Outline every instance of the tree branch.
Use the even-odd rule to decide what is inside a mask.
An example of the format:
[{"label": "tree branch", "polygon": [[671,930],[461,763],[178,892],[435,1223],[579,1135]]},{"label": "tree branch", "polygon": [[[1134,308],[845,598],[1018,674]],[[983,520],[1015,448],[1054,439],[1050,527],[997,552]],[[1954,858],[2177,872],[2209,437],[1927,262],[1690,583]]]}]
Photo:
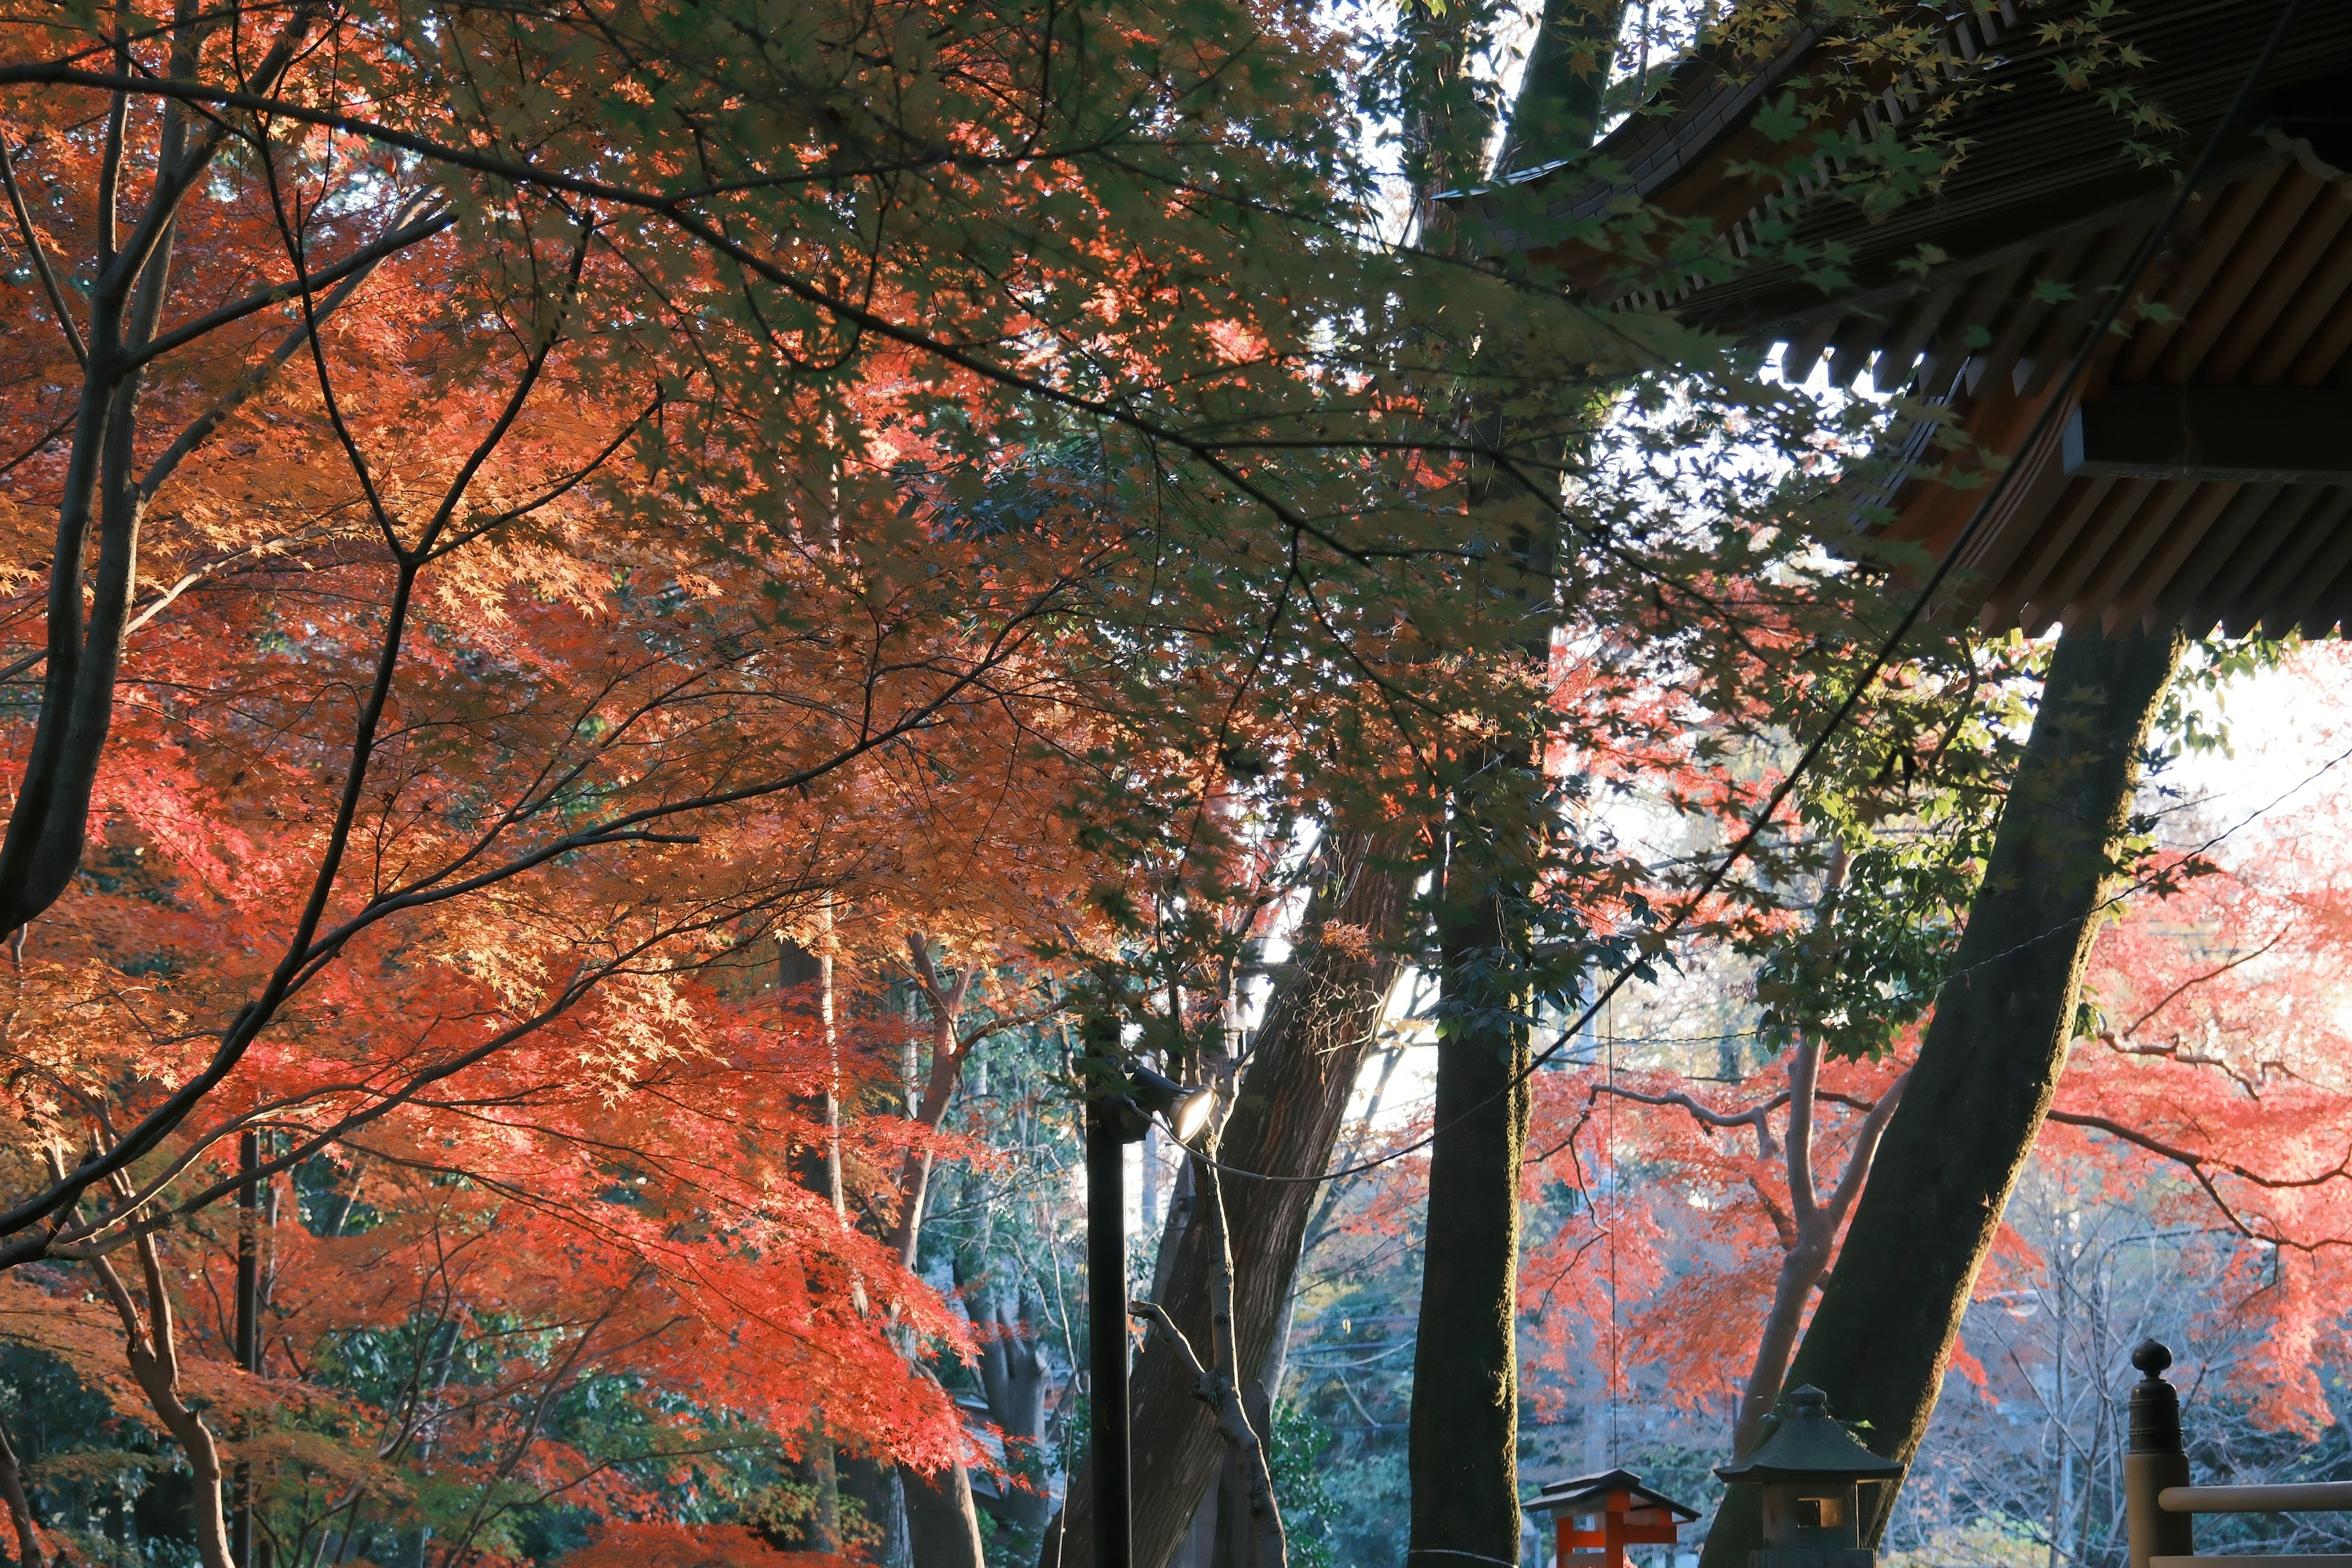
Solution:
[{"label": "tree branch", "polygon": [[15,172],[5,129],[0,129],[0,178],[31,261],[56,313],[68,346],[79,366],[87,370],[89,354],[79,327],[24,201]]},{"label": "tree branch", "polygon": [[2221,1193],[2212,1176],[2218,1171],[2269,1190],[2292,1190],[2318,1186],[2336,1180],[2352,1180],[2352,1149],[2336,1166],[2308,1177],[2265,1177],[2237,1163],[2182,1149],[2105,1116],[2052,1109],[2047,1121],[2098,1131],[2187,1168],[2232,1229],[2251,1240],[2310,1253],[2330,1247],[2352,1247],[2352,1239],[2332,1237],[2308,1242],[2296,1240],[2274,1229],[2258,1229],[2241,1215]]}]

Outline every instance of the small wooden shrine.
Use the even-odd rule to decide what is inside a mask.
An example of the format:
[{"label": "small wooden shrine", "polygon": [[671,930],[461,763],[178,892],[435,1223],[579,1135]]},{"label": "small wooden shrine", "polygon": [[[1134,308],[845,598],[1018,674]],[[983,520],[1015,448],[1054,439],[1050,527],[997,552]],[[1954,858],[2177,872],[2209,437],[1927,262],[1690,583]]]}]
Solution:
[{"label": "small wooden shrine", "polygon": [[1530,1513],[1549,1515],[1553,1521],[1559,1568],[1625,1568],[1625,1547],[1639,1544],[1676,1544],[1680,1523],[1697,1520],[1697,1510],[1648,1487],[1638,1474],[1619,1468],[1597,1474],[1566,1479],[1548,1484],[1526,1507]]}]

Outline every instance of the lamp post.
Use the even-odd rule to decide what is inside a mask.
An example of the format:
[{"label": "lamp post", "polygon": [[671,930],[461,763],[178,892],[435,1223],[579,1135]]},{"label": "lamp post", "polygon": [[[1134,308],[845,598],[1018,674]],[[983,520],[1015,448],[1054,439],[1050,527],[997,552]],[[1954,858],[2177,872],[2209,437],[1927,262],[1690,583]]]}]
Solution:
[{"label": "lamp post", "polygon": [[1181,1142],[1203,1127],[1214,1100],[1213,1089],[1189,1089],[1154,1070],[1114,1057],[1118,1027],[1113,1020],[1092,1020],[1085,1028],[1086,1053],[1076,1063],[1086,1096],[1088,1303],[1091,1407],[1091,1462],[1095,1481],[1096,1568],[1131,1568],[1131,1434],[1129,1405],[1127,1264],[1124,1194],[1124,1148],[1141,1139],[1154,1114],[1168,1120]]}]

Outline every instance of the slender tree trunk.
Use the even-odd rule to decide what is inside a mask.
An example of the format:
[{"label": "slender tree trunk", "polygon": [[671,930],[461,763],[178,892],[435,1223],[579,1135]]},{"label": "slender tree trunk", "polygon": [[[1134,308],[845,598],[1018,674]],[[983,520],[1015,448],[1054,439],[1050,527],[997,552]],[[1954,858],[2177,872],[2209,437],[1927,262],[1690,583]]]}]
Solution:
[{"label": "slender tree trunk", "polygon": [[[1870,1423],[1862,1435],[1875,1452],[1908,1461],[1925,1434],[1978,1273],[2053,1097],[2073,1033],[2080,984],[2116,847],[2127,826],[2142,744],[2183,647],[2179,634],[2107,639],[2093,627],[2062,637],[1966,934],[1821,1302],[1787,1376],[1824,1388],[1840,1419]],[[1707,1540],[1702,1568],[1738,1568],[1761,1535],[1753,1488],[1734,1488]],[[1882,1531],[1895,1489],[1884,1486],[1866,1538]]]},{"label": "slender tree trunk", "polygon": [[1234,1314],[1234,1276],[1221,1178],[1215,1168],[1203,1164],[1202,1173],[1212,1268],[1212,1343],[1215,1367],[1225,1382],[1225,1405],[1217,1414],[1231,1456],[1239,1466],[1244,1487],[1239,1519],[1248,1520],[1246,1568],[1287,1568],[1286,1542],[1273,1489],[1270,1460],[1272,1412],[1262,1384],[1255,1385],[1256,1409],[1245,1396]]},{"label": "slender tree trunk", "polygon": [[[1525,960],[1528,906],[1534,896],[1544,830],[1540,728],[1475,758],[1455,795],[1438,922],[1445,1016],[1439,1048],[1423,1280],[1409,1438],[1411,1568],[1463,1568],[1466,1558],[1517,1564],[1521,1529],[1517,1466],[1516,1300],[1520,1168],[1528,1123],[1526,987],[1511,977]],[[1569,154],[1591,146],[1623,0],[1546,0],[1502,154],[1506,170]],[[1496,541],[1495,568],[1529,616],[1524,653],[1538,670],[1549,658],[1553,613],[1553,526],[1548,519],[1508,525],[1496,503],[1528,504],[1516,482],[1474,474],[1470,490],[1472,534],[1510,528],[1507,542]],[[1428,171],[1457,184],[1484,176],[1485,124],[1457,102],[1445,124],[1430,121]],[[1485,436],[1498,442],[1508,434],[1499,417],[1479,410]],[[1423,244],[1444,249],[1453,237],[1433,227]],[[1534,497],[1533,519],[1557,497]],[[1448,69],[1467,79],[1459,58]]]},{"label": "slender tree trunk", "polygon": [[[234,1353],[240,1369],[257,1373],[261,1366],[260,1295],[261,1291],[260,1253],[261,1187],[254,1173],[259,1167],[261,1156],[258,1132],[247,1130],[239,1139],[239,1166],[245,1180],[236,1199],[238,1226],[235,1293]],[[240,1568],[256,1568],[256,1508],[251,1467],[241,1460],[235,1468],[231,1552]]]},{"label": "slender tree trunk", "polygon": [[824,1157],[824,1191],[837,1215],[846,1217],[841,1149],[840,1058],[835,981],[835,908],[829,896],[822,909],[822,941],[818,954],[820,1019],[828,1058],[828,1074],[822,1107],[825,1136]]},{"label": "slender tree trunk", "polygon": [[1790,1233],[1748,1381],[1742,1394],[1735,1424],[1734,1455],[1745,1457],[1784,1386],[1787,1367],[1813,1291],[1831,1264],[1840,1231],[1867,1178],[1875,1152],[1907,1083],[1907,1073],[1892,1083],[1858,1129],[1844,1171],[1826,1204],[1814,1193],[1811,1146],[1817,1106],[1815,1092],[1820,1047],[1809,1038],[1799,1045],[1790,1063],[1790,1135],[1786,1146],[1790,1194]]},{"label": "slender tree trunk", "polygon": [[24,1489],[18,1458],[5,1429],[0,1429],[0,1502],[5,1502],[14,1529],[20,1568],[42,1568],[43,1559],[29,1500]]},{"label": "slender tree trunk", "polygon": [[[901,1174],[899,1216],[890,1242],[903,1267],[912,1269],[915,1266],[934,1164],[933,1152],[927,1148],[906,1155]],[[960,1074],[961,1061],[956,1050],[955,1021],[951,1016],[936,1022],[932,1062],[915,1120],[927,1130],[936,1131],[942,1123]]]},{"label": "slender tree trunk", "polygon": [[[1155,1331],[1175,1350],[1192,1381],[1194,1397],[1211,1413],[1229,1461],[1217,1480],[1218,1515],[1223,1521],[1209,1553],[1213,1568],[1285,1568],[1286,1545],[1274,1488],[1266,1434],[1271,1430],[1272,1410],[1262,1381],[1238,1386],[1232,1369],[1236,1348],[1232,1332],[1231,1304],[1234,1275],[1230,1254],[1216,1247],[1211,1319],[1214,1365],[1206,1364],[1160,1307],[1146,1300],[1130,1302],[1130,1310],[1148,1319]],[[1204,1166],[1208,1185],[1207,1224],[1222,1235],[1214,1173]],[[1187,1540],[1200,1532],[1197,1521]]]},{"label": "slender tree trunk", "polygon": [[[944,976],[930,954],[930,938],[918,931],[908,931],[907,942],[918,982],[931,1005],[932,1045],[929,1066],[914,1119],[929,1131],[941,1127],[961,1074],[965,1050],[959,1032],[961,1012],[976,971],[969,965],[950,980]],[[907,1155],[901,1173],[900,1213],[892,1242],[905,1268],[914,1268],[934,1163],[933,1154],[928,1149]]]},{"label": "slender tree trunk", "polygon": [[124,1328],[126,1357],[132,1373],[157,1417],[179,1446],[191,1468],[192,1522],[202,1568],[233,1568],[223,1500],[224,1471],[215,1436],[197,1412],[181,1397],[174,1320],[153,1236],[143,1235],[133,1244],[142,1267],[147,1308],[143,1313],[110,1258],[100,1257],[92,1264]]},{"label": "slender tree trunk", "polygon": [[[1528,1114],[1527,999],[1511,977],[1527,932],[1517,908],[1523,897],[1507,851],[1498,872],[1492,844],[1466,844],[1480,802],[1458,812],[1439,931],[1446,1000],[1439,1043],[1423,1268],[1408,1441],[1412,1506],[1408,1563],[1413,1568],[1459,1568],[1471,1557],[1515,1565],[1521,1531],[1517,1466],[1516,1281],[1519,1237],[1519,1177]],[[1531,770],[1497,759],[1484,772],[1497,785],[1531,784]],[[1525,831],[1525,819],[1508,809],[1496,813],[1511,832]]]},{"label": "slender tree trunk", "polygon": [[[1220,1140],[1221,1160],[1237,1171],[1310,1177],[1327,1166],[1361,1063],[1377,1028],[1398,964],[1389,951],[1406,931],[1412,876],[1395,846],[1353,831],[1333,834],[1324,859],[1326,879],[1311,903],[1298,951],[1267,1007],[1248,1074]],[[1154,1340],[1137,1360],[1131,1386],[1135,1425],[1133,1517],[1135,1568],[1161,1568],[1187,1530],[1224,1451],[1213,1422],[1194,1398],[1192,1379],[1171,1346]],[[1305,1184],[1256,1182],[1229,1173],[1225,1192],[1232,1251],[1253,1264],[1237,1282],[1233,1310],[1239,1366],[1261,1365],[1290,1290],[1306,1223],[1319,1188]],[[1200,1341],[1209,1332],[1211,1258],[1205,1225],[1185,1226],[1161,1303],[1188,1337]],[[1078,1568],[1094,1561],[1090,1479],[1083,1468],[1071,1480],[1062,1530],[1048,1529],[1042,1561]],[[1374,946],[1321,942],[1316,935],[1328,922],[1369,931]]]},{"label": "slender tree trunk", "polygon": [[[901,1484],[908,1521],[908,1538],[915,1568],[961,1568],[968,1547],[975,1568],[978,1563],[978,1519],[968,1468],[960,1455],[937,1477],[902,1470]],[[950,980],[933,960],[929,936],[910,930],[906,938],[918,984],[925,994],[932,1012],[932,1053],[915,1120],[929,1131],[942,1127],[966,1058],[966,1043],[960,1035],[961,1016],[977,970],[970,964]],[[899,1216],[890,1241],[904,1268],[914,1268],[935,1164],[932,1153],[927,1150],[908,1156],[901,1172]]]},{"label": "slender tree trunk", "polygon": [[[819,1128],[814,1141],[794,1150],[793,1166],[802,1185],[825,1200],[842,1224],[848,1223],[840,1167],[838,1079],[833,907],[829,897],[821,909],[815,949],[787,941],[780,945],[776,980],[783,1028],[795,1026],[793,991],[814,983],[817,1028],[828,1052],[828,1074],[821,1090],[802,1102]],[[801,1436],[802,1452],[792,1467],[798,1484],[811,1489],[811,1514],[800,1528],[799,1549],[827,1553],[839,1551],[838,1484],[834,1443],[821,1417],[812,1420]]]}]

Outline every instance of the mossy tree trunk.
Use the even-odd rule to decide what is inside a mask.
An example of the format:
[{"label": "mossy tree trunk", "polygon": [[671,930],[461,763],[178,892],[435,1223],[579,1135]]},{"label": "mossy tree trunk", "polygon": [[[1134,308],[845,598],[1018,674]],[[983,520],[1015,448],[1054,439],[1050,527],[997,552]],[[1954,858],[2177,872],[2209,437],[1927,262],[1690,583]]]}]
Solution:
[{"label": "mossy tree trunk", "polygon": [[[1520,1169],[1528,1116],[1529,915],[1546,837],[1544,784],[1535,766],[1539,737],[1507,737],[1466,763],[1454,799],[1437,917],[1444,1017],[1438,1051],[1422,1288],[1408,1440],[1411,1496],[1410,1568],[1461,1568],[1469,1558],[1517,1563],[1521,1527],[1517,1466],[1516,1308]],[[1503,168],[1524,168],[1591,146],[1624,7],[1623,0],[1548,0],[1506,134]],[[1553,562],[1549,524],[1518,523],[1493,563],[1529,614],[1526,657],[1540,670],[1549,656]],[[1472,531],[1499,521],[1494,503],[1528,500],[1512,482],[1489,475],[1473,485]],[[1510,436],[1500,416],[1486,418],[1483,434],[1502,443]],[[1455,159],[1469,137],[1454,126]],[[1442,247],[1449,237],[1433,233],[1423,242]]]},{"label": "mossy tree trunk", "polygon": [[1516,1563],[1520,1533],[1517,1460],[1516,1281],[1519,1238],[1519,1178],[1528,1113],[1527,1001],[1513,960],[1525,947],[1524,894],[1514,885],[1517,856],[1497,853],[1495,839],[1526,836],[1526,816],[1486,797],[1507,790],[1523,798],[1535,793],[1531,769],[1499,760],[1482,772],[1490,790],[1459,799],[1438,926],[1445,1003],[1438,1050],[1423,1275],[1408,1439],[1412,1505],[1409,1563],[1414,1568],[1461,1568],[1467,1556]]}]

